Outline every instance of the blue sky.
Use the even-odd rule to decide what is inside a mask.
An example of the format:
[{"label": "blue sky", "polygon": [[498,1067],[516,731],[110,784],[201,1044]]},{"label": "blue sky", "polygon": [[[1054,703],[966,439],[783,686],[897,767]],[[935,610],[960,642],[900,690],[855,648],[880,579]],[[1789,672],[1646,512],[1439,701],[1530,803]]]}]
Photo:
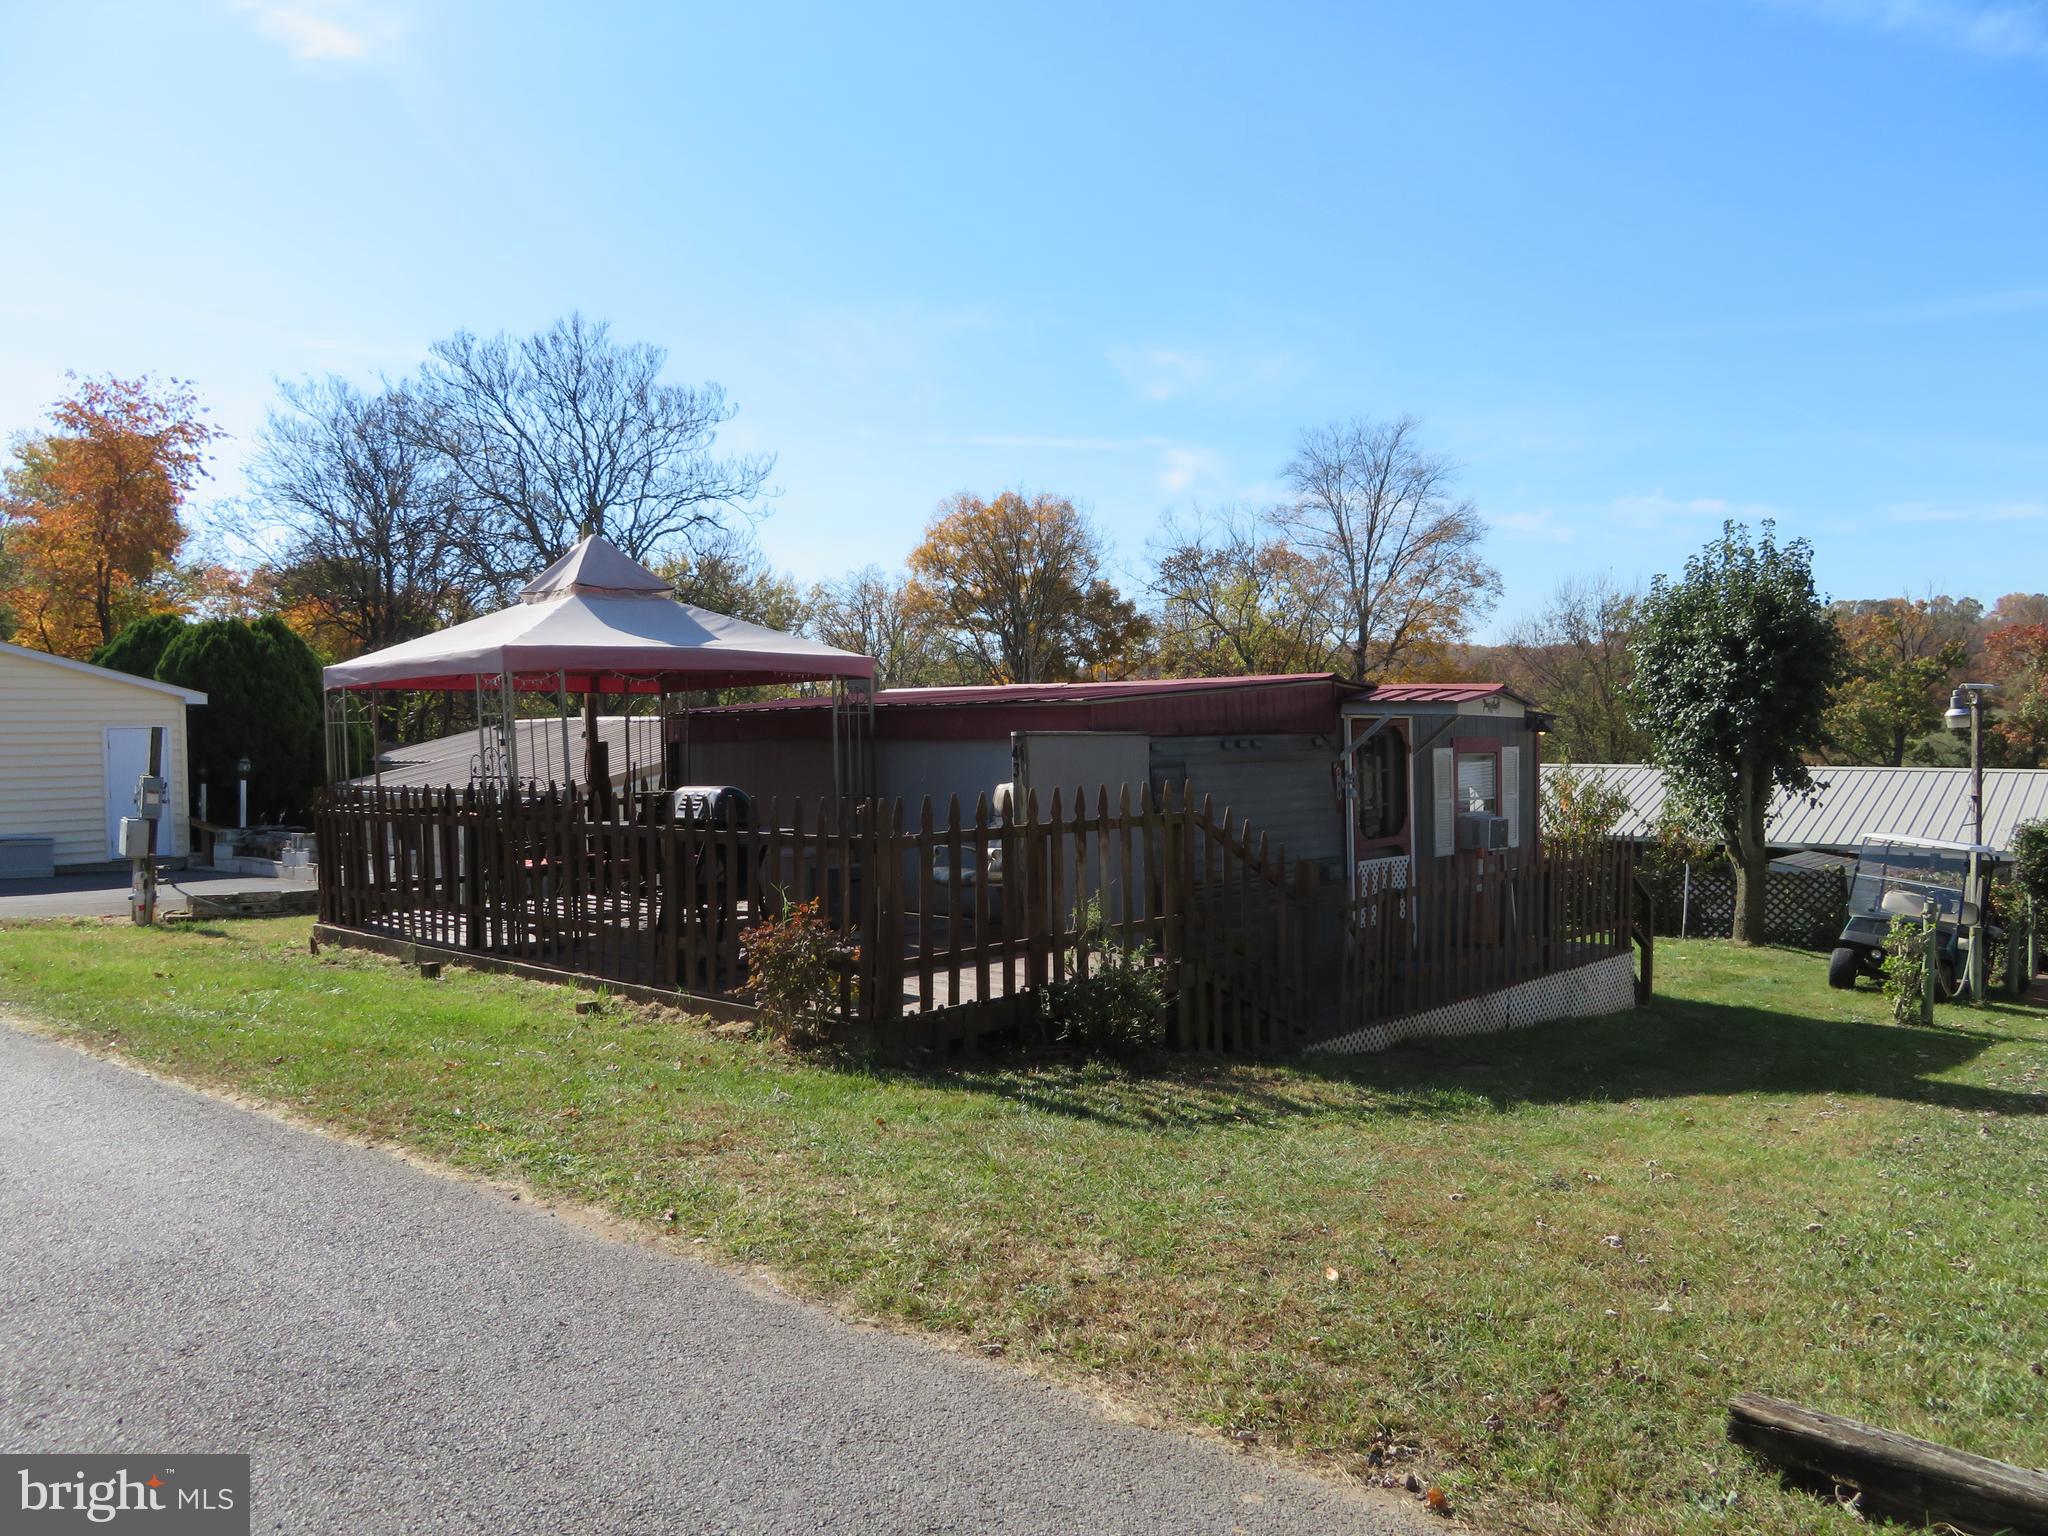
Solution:
[{"label": "blue sky", "polygon": [[1822,580],[1835,596],[2048,587],[2048,7],[1954,0],[1659,0],[1659,4],[834,8],[574,6],[417,0],[77,1],[10,7],[0,79],[0,431],[30,426],[72,370],[190,376],[231,433],[212,494],[228,494],[279,375],[404,372],[444,333],[532,328],[575,306],[668,349],[677,378],[720,380],[741,408],[727,441],[780,455],[763,549],[805,579],[902,558],[936,501],[955,490],[1052,489],[1088,506],[1134,570],[1167,509],[1270,498],[1300,427],[1346,414],[1418,413],[1491,523],[1508,618],[1541,602],[1562,576],[1671,570],[1726,516],[1776,519],[1817,543]]}]

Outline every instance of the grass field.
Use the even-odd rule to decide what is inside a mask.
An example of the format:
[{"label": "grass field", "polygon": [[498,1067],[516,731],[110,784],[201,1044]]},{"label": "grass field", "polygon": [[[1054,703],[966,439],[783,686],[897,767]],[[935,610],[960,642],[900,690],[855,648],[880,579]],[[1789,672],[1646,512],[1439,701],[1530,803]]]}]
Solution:
[{"label": "grass field", "polygon": [[100,925],[0,928],[0,1000],[52,1029],[201,1084],[229,1085],[338,1127],[613,1211],[861,1316],[942,1333],[1089,1384],[1134,1406],[1366,1478],[1418,1469],[1482,1527],[1516,1531],[1830,1531],[1856,1521],[1778,1483],[1723,1440],[1723,1405],[1736,1390],[1763,1390],[2032,1466],[2048,1459],[2048,1015],[2014,1006],[1945,1010],[1932,1030],[1892,1026],[1874,992],[1830,993],[1821,956],[1700,942],[1659,944],[1660,998],[1635,1015],[1397,1050],[1343,1065],[972,1065],[920,1073],[809,1065],[670,1014],[615,1005],[578,1017],[573,992],[459,972],[433,983],[378,957],[308,951],[305,919],[155,931]]}]

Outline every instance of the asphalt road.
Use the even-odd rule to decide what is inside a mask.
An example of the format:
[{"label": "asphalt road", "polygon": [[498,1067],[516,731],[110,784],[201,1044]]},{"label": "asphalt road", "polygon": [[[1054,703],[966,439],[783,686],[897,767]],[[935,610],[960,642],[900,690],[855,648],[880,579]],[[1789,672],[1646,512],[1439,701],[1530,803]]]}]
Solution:
[{"label": "asphalt road", "polygon": [[1204,1441],[1118,1422],[1080,1396],[918,1341],[853,1326],[688,1257],[609,1237],[498,1192],[295,1128],[0,1025],[0,1451],[252,1453],[255,1530],[300,1532],[683,1533],[1389,1533],[1443,1528],[1388,1497],[1368,1499]]},{"label": "asphalt road", "polygon": [[[62,917],[125,916],[129,909],[130,875],[124,871],[0,881],[0,921]],[[205,869],[171,871],[159,881],[159,912],[189,910],[188,891],[225,895],[256,891],[309,890],[311,885],[262,876],[241,875]]]}]

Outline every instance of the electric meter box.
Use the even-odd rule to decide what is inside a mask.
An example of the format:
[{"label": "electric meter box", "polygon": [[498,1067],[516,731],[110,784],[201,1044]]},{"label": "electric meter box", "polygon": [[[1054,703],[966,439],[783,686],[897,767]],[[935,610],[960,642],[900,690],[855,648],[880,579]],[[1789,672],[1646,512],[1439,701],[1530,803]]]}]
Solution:
[{"label": "electric meter box", "polygon": [[128,859],[143,859],[149,857],[151,822],[140,817],[123,817],[120,821],[120,840],[121,856]]},{"label": "electric meter box", "polygon": [[166,780],[160,776],[144,774],[138,780],[134,798],[140,818],[150,821],[160,820],[162,816],[166,790]]}]

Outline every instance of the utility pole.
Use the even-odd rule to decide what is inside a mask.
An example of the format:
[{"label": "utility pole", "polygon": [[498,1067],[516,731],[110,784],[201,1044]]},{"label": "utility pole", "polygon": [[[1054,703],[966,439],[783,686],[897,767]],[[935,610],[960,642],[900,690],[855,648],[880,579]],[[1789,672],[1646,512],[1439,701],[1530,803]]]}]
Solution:
[{"label": "utility pole", "polygon": [[1968,731],[1971,781],[1971,841],[1968,886],[1963,900],[1976,908],[1976,920],[1969,926],[1966,972],[1969,997],[1974,1004],[1985,1001],[1988,963],[1984,930],[1987,882],[1979,850],[1984,842],[1983,811],[1983,754],[1982,729],[1987,693],[1997,690],[1997,684],[1964,682],[1954,688],[1945,720],[1953,731]]},{"label": "utility pole", "polygon": [[122,818],[120,825],[123,852],[131,861],[130,919],[138,925],[154,925],[157,907],[157,886],[155,860],[158,843],[158,827],[166,796],[163,727],[151,727],[146,772],[138,779],[133,798],[137,813],[135,818]]}]

